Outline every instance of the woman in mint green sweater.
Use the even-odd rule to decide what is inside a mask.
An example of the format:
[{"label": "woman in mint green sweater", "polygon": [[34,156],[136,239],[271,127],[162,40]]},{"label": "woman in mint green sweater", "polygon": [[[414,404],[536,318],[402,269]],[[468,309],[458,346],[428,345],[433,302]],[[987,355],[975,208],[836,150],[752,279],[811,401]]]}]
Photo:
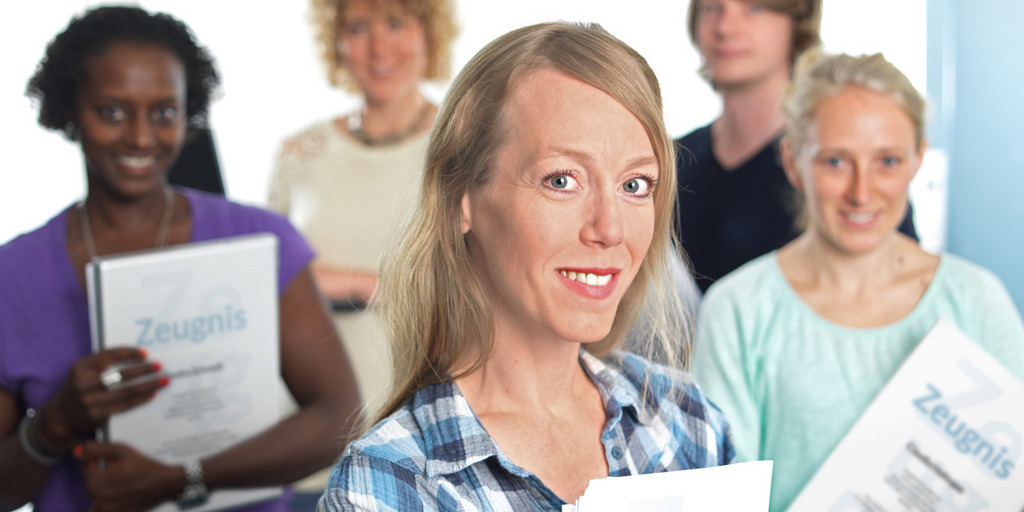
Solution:
[{"label": "woman in mint green sweater", "polygon": [[693,371],[708,396],[723,410],[731,424],[739,460],[774,459],[771,511],[784,511],[922,337],[939,318],[947,318],[1024,380],[1024,325],[1005,287],[992,273],[953,255],[931,255],[897,230],[907,208],[908,185],[919,168],[926,145],[924,137],[924,100],[903,74],[879,54],[869,56],[825,55],[816,52],[802,56],[783,108],[787,123],[781,152],[788,178],[803,196],[806,227],[802,235],[784,247],[748,263],[711,287],[700,308]]}]

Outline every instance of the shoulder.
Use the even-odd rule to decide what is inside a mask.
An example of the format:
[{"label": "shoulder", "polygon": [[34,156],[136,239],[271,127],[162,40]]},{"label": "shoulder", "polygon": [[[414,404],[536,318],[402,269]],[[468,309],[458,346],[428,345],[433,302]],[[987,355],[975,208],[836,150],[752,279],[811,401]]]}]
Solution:
[{"label": "shoulder", "polygon": [[410,403],[375,425],[361,438],[349,444],[338,465],[347,466],[349,470],[356,470],[361,467],[388,465],[403,469],[414,474],[424,474],[426,465],[426,448],[422,429],[416,420]]},{"label": "shoulder", "polygon": [[277,233],[294,231],[287,219],[279,214],[260,207],[233,202],[215,194],[180,187],[175,189],[187,198],[192,212],[198,239],[220,237],[269,230]]},{"label": "shoulder", "polygon": [[956,255],[947,253],[942,255],[939,271],[936,277],[943,280],[948,285],[966,292],[973,290],[985,291],[993,288],[1000,289],[1004,287],[1000,279],[990,270]]},{"label": "shoulder", "polygon": [[703,412],[710,404],[688,371],[654,362],[630,352],[617,350],[599,359],[611,370],[617,389],[625,392],[628,396],[638,398],[643,406],[657,407],[668,401],[685,406],[686,413],[694,413],[703,420],[707,418]]},{"label": "shoulder", "polygon": [[423,425],[422,417],[434,415],[429,410],[434,406],[421,390],[400,409],[374,426],[361,438],[349,444],[332,471],[321,502],[327,510],[399,510],[423,509],[426,504],[451,498],[454,492],[444,486],[443,479],[432,478],[431,467],[447,461],[435,454],[439,450],[430,448],[430,430],[437,427],[444,428],[451,425]]},{"label": "shoulder", "polygon": [[614,379],[614,384],[624,389],[633,396],[641,396],[641,390],[644,386],[648,386],[650,395],[649,399],[657,401],[670,397],[677,391],[684,391],[692,385],[693,381],[689,374],[683,370],[660,364],[628,351],[616,350],[600,358],[600,360],[610,372]]},{"label": "shoulder", "polygon": [[696,129],[681,137],[675,140],[677,156],[677,164],[681,167],[689,166],[696,163],[711,151],[710,124]]},{"label": "shoulder", "polygon": [[279,162],[286,167],[292,164],[297,164],[324,154],[331,142],[341,138],[335,124],[340,117],[316,122],[285,138],[279,149]]},{"label": "shoulder", "polygon": [[721,302],[757,304],[763,302],[764,297],[778,294],[782,285],[780,273],[776,259],[776,252],[772,251],[748,262],[739,267],[720,279],[710,286],[703,299],[701,305],[702,310],[709,303],[713,304]]},{"label": "shoulder", "polygon": [[375,426],[367,435],[349,445],[331,472],[321,503],[328,510],[402,510],[415,508],[424,501],[421,490],[424,480],[424,459],[421,440],[407,430],[400,419],[392,417]]},{"label": "shoulder", "polygon": [[69,209],[64,210],[41,226],[31,231],[19,235],[5,244],[0,245],[0,275],[11,273],[17,274],[23,272],[25,268],[36,268],[40,262],[40,258],[45,258],[51,255],[57,255],[62,243],[65,239],[65,233]]},{"label": "shoulder", "polygon": [[948,314],[960,318],[962,324],[971,324],[984,321],[992,321],[998,318],[1013,323],[1020,323],[1020,315],[1006,286],[993,272],[986,268],[960,257],[948,253],[943,255],[936,273],[928,293],[933,306],[938,305],[949,310]]},{"label": "shoulder", "polygon": [[612,394],[625,394],[625,401],[635,400],[642,423],[653,429],[669,429],[682,449],[691,451],[690,460],[706,460],[722,464],[733,460],[734,451],[730,437],[728,424],[723,414],[706,396],[689,372],[650,361],[638,355],[624,351],[614,351],[600,359],[612,373],[617,384]]}]

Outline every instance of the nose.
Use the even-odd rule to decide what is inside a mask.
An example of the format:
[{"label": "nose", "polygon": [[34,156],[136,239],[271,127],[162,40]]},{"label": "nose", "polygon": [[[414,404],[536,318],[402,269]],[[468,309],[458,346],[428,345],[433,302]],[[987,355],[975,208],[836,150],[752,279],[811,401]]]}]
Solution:
[{"label": "nose", "polygon": [[390,44],[390,41],[387,26],[387,24],[375,23],[370,31],[370,52],[371,56],[376,57],[382,56],[386,51]]},{"label": "nose", "polygon": [[863,167],[851,173],[851,178],[847,192],[847,199],[853,204],[858,205],[867,204],[871,196],[871,186],[869,173]]},{"label": "nose", "polygon": [[588,245],[595,245],[603,247],[613,247],[622,243],[624,239],[624,229],[618,199],[613,191],[601,194],[594,194],[587,205],[588,211],[587,219],[581,231],[581,240]]},{"label": "nose", "polygon": [[134,147],[145,148],[153,145],[155,139],[152,125],[145,115],[136,115],[127,128],[126,137],[129,144]]},{"label": "nose", "polygon": [[725,2],[721,6],[721,10],[716,18],[714,27],[717,35],[722,36],[731,33],[735,31],[739,23],[740,9],[732,3]]}]

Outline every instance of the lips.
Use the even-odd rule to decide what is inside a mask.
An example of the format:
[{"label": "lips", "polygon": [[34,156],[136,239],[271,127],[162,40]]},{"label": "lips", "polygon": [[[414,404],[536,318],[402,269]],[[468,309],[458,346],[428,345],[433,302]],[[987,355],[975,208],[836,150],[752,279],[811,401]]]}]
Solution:
[{"label": "lips", "polygon": [[561,268],[557,270],[560,280],[568,289],[581,296],[590,299],[602,300],[612,296],[617,288],[618,279],[621,269],[601,268]]}]

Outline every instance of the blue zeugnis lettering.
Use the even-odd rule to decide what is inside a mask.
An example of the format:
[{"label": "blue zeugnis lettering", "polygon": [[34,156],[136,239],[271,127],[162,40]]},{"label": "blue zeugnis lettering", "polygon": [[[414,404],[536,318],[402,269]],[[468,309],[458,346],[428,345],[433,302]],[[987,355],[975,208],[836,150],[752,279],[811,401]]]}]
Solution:
[{"label": "blue zeugnis lettering", "polygon": [[940,431],[949,437],[955,449],[962,454],[968,455],[975,459],[1000,479],[1007,479],[1015,466],[1015,462],[1004,458],[1007,453],[1007,448],[987,439],[960,417],[957,411],[942,403],[943,393],[934,385],[929,382],[926,386],[928,393],[912,400],[913,406],[919,411],[931,422],[941,427]]},{"label": "blue zeugnis lettering", "polygon": [[208,314],[187,318],[176,319],[168,322],[156,322],[153,318],[147,317],[139,318],[134,322],[139,329],[139,335],[136,342],[136,346],[150,346],[160,344],[191,342],[198,343],[204,341],[210,336],[242,330],[247,327],[247,317],[245,309],[237,309],[227,304],[221,312]]}]

